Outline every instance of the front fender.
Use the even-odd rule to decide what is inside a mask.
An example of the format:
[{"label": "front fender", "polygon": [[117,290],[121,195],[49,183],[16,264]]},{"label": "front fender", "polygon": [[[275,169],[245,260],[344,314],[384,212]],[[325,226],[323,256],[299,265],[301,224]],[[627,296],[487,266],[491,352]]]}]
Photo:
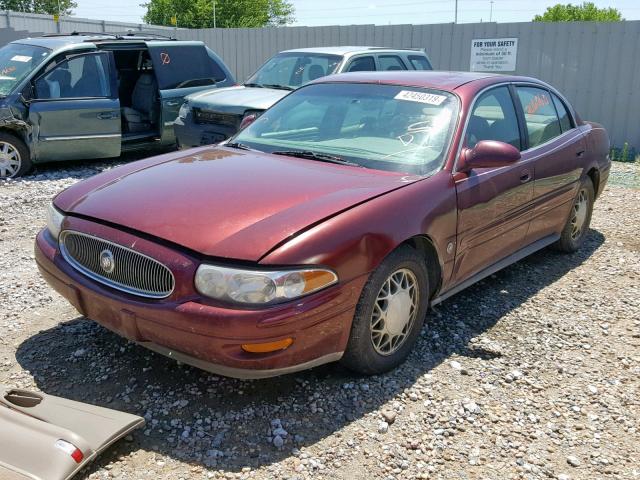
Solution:
[{"label": "front fender", "polygon": [[445,287],[452,271],[455,250],[447,247],[449,243],[455,244],[457,215],[455,185],[449,172],[442,171],[431,177],[422,179],[411,184],[360,204],[298,234],[284,244],[274,249],[260,260],[260,264],[271,265],[311,264],[328,266],[336,272],[342,283],[373,271],[387,255],[404,242],[416,236],[426,236],[430,238],[438,254],[442,270],[442,286]]}]

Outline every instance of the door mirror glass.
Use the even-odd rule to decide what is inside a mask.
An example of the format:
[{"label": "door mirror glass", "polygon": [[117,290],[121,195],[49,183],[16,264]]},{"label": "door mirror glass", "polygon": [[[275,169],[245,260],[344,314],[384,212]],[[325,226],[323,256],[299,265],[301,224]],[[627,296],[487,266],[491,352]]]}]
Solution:
[{"label": "door mirror glass", "polygon": [[461,156],[458,163],[458,171],[467,172],[476,168],[497,168],[511,165],[519,160],[521,157],[520,151],[512,145],[500,141],[488,140],[481,140],[471,149],[463,149]]}]

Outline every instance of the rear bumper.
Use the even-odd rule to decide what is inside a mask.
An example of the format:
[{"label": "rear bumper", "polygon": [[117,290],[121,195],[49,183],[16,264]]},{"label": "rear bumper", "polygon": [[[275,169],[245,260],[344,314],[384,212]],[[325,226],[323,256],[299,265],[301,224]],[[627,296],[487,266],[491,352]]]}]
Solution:
[{"label": "rear bumper", "polygon": [[[148,300],[115,290],[92,280],[75,270],[62,257],[55,241],[47,231],[43,230],[36,236],[35,257],[40,271],[45,280],[83,315],[122,336],[150,349],[180,361],[217,374],[240,378],[262,378],[289,373],[340,359],[346,346],[357,301],[366,279],[366,275],[344,284],[339,284],[294,302],[258,310],[238,309],[213,305],[195,295],[184,295],[185,286],[177,286],[175,295],[163,300]],[[242,344],[271,342],[291,337],[294,343],[286,349],[268,353],[248,353],[241,348]],[[177,281],[188,276],[176,275]],[[100,229],[112,230],[101,225]],[[172,298],[179,294],[181,298]]]},{"label": "rear bumper", "polygon": [[220,143],[233,135],[238,131],[234,128],[222,125],[208,124],[199,124],[194,122],[191,114],[189,114],[186,119],[177,118],[174,123],[174,130],[178,145],[182,148],[187,148]]}]

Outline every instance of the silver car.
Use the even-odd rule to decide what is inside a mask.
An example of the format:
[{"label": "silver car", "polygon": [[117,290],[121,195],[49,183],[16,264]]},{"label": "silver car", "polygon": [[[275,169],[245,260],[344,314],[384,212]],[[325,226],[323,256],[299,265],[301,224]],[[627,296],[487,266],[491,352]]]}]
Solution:
[{"label": "silver car", "polygon": [[395,49],[379,47],[342,46],[332,47],[307,48],[284,51],[272,57],[265,63],[242,85],[208,90],[187,96],[174,125],[178,145],[185,148],[221,142],[230,137],[291,91],[311,81],[327,75],[345,72],[407,70],[432,70],[431,62],[423,50],[411,49]]}]

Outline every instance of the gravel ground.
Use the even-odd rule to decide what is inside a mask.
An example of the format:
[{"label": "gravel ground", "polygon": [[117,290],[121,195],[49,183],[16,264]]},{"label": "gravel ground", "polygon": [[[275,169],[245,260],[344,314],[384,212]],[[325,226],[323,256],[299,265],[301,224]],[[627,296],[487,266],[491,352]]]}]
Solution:
[{"label": "gravel ground", "polygon": [[273,380],[243,381],[218,377],[179,364],[134,345],[81,317],[40,279],[32,256],[33,238],[44,222],[47,202],[58,191],[115,163],[85,163],[45,169],[23,180],[0,182],[0,384],[33,389],[146,416],[147,426],[114,446],[78,477],[97,479],[191,478],[320,479],[425,478],[462,479],[555,478],[559,479],[640,478],[640,237],[640,165],[615,164],[610,185],[596,206],[590,234],[583,250],[570,256],[543,250],[476,285],[435,308],[412,356],[402,367],[386,375],[362,379],[334,364]]}]

